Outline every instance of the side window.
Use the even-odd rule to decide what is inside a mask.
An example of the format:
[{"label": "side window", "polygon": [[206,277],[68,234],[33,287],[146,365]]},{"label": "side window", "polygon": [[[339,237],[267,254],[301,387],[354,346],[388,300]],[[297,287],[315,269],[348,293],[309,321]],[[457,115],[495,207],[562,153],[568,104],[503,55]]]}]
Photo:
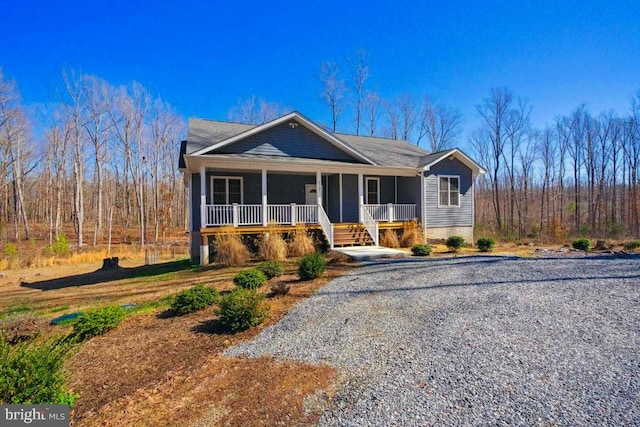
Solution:
[{"label": "side window", "polygon": [[461,179],[457,176],[439,176],[438,180],[439,188],[439,207],[449,207],[453,206],[456,207],[460,205],[460,198],[459,194],[460,188],[459,183]]}]

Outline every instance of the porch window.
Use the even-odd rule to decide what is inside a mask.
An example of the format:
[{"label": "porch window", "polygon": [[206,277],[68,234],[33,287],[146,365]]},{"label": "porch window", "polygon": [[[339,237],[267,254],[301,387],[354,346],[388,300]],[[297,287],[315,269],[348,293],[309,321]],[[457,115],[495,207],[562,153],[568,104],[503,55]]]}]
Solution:
[{"label": "porch window", "polygon": [[365,204],[380,204],[380,196],[379,192],[380,186],[380,182],[379,178],[371,178],[367,177],[365,180],[366,193],[366,197]]},{"label": "porch window", "polygon": [[243,192],[242,177],[222,177],[215,176],[211,178],[212,204],[217,205],[233,204],[235,203],[239,204],[243,203]]},{"label": "porch window", "polygon": [[459,180],[460,180],[459,176],[439,176],[439,207],[459,206]]}]

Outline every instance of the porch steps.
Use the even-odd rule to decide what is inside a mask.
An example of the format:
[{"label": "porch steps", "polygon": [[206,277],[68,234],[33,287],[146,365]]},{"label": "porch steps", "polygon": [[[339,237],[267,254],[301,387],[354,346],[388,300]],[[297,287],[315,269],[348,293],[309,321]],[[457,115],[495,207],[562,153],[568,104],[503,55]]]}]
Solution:
[{"label": "porch steps", "polygon": [[370,235],[363,224],[355,223],[336,223],[334,226],[334,246],[369,246],[374,245],[374,242]]}]

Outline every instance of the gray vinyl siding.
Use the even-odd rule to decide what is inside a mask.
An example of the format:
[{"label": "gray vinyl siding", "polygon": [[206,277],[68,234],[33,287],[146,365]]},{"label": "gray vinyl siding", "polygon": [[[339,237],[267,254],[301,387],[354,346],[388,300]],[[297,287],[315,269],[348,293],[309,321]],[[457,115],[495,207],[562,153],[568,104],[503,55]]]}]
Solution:
[{"label": "gray vinyl siding", "polygon": [[421,183],[421,179],[418,175],[414,177],[397,177],[398,195],[398,204],[416,204],[416,217],[421,223],[422,202],[421,191],[422,193]]},{"label": "gray vinyl siding", "polygon": [[358,211],[358,176],[353,174],[343,174],[343,222],[358,222],[359,218]]},{"label": "gray vinyl siding", "polygon": [[[316,179],[315,175],[293,175],[267,174],[267,195],[269,204],[288,204],[292,203],[301,204],[305,204],[305,184],[316,184]],[[261,182],[258,190],[261,192]]]},{"label": "gray vinyl siding", "polygon": [[211,154],[252,154],[306,158],[342,161],[356,163],[361,163],[331,143],[320,137],[301,125],[291,128],[287,122],[217,150]]},{"label": "gray vinyl siding", "polygon": [[192,201],[191,206],[191,231],[195,231],[200,229],[201,220],[200,207],[200,173],[196,173],[191,176],[191,183],[192,188],[191,201]]},{"label": "gray vinyl siding", "polygon": [[327,187],[328,195],[326,198],[327,214],[331,222],[335,223],[340,222],[340,190],[339,175],[335,174],[327,177]]},{"label": "gray vinyl siding", "polygon": [[[446,159],[433,166],[429,171],[425,172],[425,185],[426,219],[427,227],[468,226],[473,226],[473,192],[472,187],[473,183],[472,172],[468,167],[456,159],[450,160]],[[438,207],[438,175],[447,175],[460,176],[460,207]]]}]

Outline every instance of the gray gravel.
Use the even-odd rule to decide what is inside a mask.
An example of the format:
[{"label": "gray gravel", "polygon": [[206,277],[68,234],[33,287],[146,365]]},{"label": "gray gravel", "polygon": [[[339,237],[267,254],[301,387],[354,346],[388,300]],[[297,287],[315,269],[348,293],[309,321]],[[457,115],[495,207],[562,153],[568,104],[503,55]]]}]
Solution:
[{"label": "gray gravel", "polygon": [[472,257],[398,260],[374,262],[334,281],[290,312],[282,321],[262,332],[254,341],[228,349],[227,355],[269,356],[334,366],[342,376],[336,394],[318,423],[325,426],[408,425],[640,425],[640,260],[601,256],[524,259],[499,257]]}]

